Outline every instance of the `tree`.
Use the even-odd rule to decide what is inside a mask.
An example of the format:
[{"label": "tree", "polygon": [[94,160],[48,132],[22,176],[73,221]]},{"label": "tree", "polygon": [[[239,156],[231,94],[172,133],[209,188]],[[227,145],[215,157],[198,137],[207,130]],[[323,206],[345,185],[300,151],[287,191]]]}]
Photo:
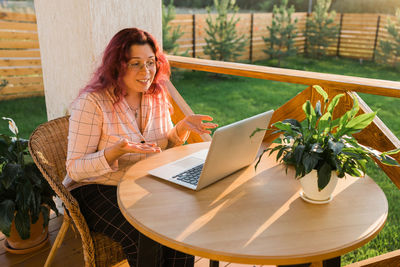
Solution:
[{"label": "tree", "polygon": [[172,30],[172,26],[168,24],[175,18],[175,8],[173,4],[173,0],[170,0],[170,1],[167,7],[163,3],[162,6],[162,30],[163,46],[163,50],[170,54],[177,54],[178,48],[179,50],[179,45],[176,41],[185,33],[180,30],[180,25],[176,28]]},{"label": "tree", "polygon": [[307,49],[306,53],[312,57],[320,58],[325,55],[327,47],[333,42],[338,33],[338,26],[334,24],[334,20],[336,16],[336,11],[328,12],[332,0],[318,0],[311,15],[307,18],[306,23],[306,27],[305,34],[307,45],[306,44]]},{"label": "tree", "polygon": [[389,19],[388,20],[388,24],[386,28],[392,40],[380,40],[380,45],[382,53],[380,55],[380,60],[384,62],[385,63],[389,61],[390,59],[394,59],[392,64],[395,68],[398,62],[398,59],[400,56],[400,8],[398,8],[397,10],[396,8],[396,17],[394,22]]},{"label": "tree", "polygon": [[[226,61],[235,60],[244,50],[247,40],[244,35],[239,36],[236,27],[240,19],[234,17],[238,11],[238,7],[235,6],[235,0],[214,0],[214,6],[217,12],[217,17],[213,20],[211,13],[211,8],[207,7],[208,16],[206,20],[207,25],[205,30],[207,35],[205,39],[206,45],[204,48],[204,53],[210,56],[214,60]],[[229,17],[228,16],[228,12],[232,12]]]},{"label": "tree", "polygon": [[274,4],[272,22],[271,26],[267,26],[267,30],[269,31],[269,37],[263,37],[264,41],[267,45],[267,49],[262,51],[268,54],[270,58],[274,58],[278,59],[278,66],[280,66],[282,60],[287,57],[293,55],[297,53],[297,49],[294,45],[294,39],[297,35],[296,31],[296,27],[297,19],[292,20],[292,15],[295,10],[293,4],[289,9],[287,6],[288,0],[283,0],[279,8]]}]

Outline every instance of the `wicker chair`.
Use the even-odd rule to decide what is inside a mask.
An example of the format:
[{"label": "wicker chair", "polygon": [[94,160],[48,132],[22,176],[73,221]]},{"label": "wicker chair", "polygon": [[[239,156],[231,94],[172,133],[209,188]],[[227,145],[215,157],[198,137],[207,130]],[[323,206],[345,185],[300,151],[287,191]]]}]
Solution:
[{"label": "wicker chair", "polygon": [[51,250],[46,261],[45,266],[50,266],[57,250],[61,244],[64,238],[68,228],[72,221],[78,230],[82,241],[83,251],[85,266],[110,266],[121,261],[125,258],[121,245],[103,234],[91,232],[81,212],[77,201],[63,185],[62,182],[67,172],[65,167],[67,151],[67,141],[69,121],[69,117],[65,116],[45,123],[39,126],[32,134],[29,141],[29,150],[36,164],[45,178],[62,201],[66,210],[64,213],[64,220]]}]

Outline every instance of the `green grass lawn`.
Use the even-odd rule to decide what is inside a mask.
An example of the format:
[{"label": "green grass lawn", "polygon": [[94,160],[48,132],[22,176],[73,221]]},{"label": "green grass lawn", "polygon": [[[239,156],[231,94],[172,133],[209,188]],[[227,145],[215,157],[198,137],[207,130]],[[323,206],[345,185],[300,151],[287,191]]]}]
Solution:
[{"label": "green grass lawn", "polygon": [[0,101],[0,133],[7,134],[7,135],[11,134],[8,128],[8,121],[1,120],[1,117],[8,117],[13,119],[17,125],[19,131],[20,137],[27,139],[35,128],[42,123],[47,121],[46,109],[45,105],[45,101],[44,97],[34,97],[30,98],[26,98],[4,101]]},{"label": "green grass lawn", "polygon": [[[193,110],[197,113],[207,114],[213,116],[215,122],[222,126],[243,118],[271,109],[277,108],[306,88],[306,86],[241,77],[227,76],[217,79],[212,77],[208,72],[178,71],[174,70],[172,80],[175,86]],[[342,258],[343,265],[395,250],[400,248],[400,192],[380,169],[370,166],[368,173],[380,186],[384,190],[389,202],[389,218],[384,228],[376,238],[363,247],[345,255]],[[351,60],[331,58],[319,61],[298,57],[285,61],[282,67],[303,70],[330,73],[389,80],[400,80],[399,71],[384,67],[378,66],[370,62],[360,62]],[[43,96],[34,98],[4,101],[0,102],[0,116],[12,117],[19,127],[22,137],[27,138],[37,125],[47,120]],[[378,115],[397,137],[400,137],[400,99],[361,94],[361,96],[373,110],[379,110]],[[0,133],[8,132],[7,123],[0,120]],[[275,61],[263,61],[256,64],[273,66]]]}]

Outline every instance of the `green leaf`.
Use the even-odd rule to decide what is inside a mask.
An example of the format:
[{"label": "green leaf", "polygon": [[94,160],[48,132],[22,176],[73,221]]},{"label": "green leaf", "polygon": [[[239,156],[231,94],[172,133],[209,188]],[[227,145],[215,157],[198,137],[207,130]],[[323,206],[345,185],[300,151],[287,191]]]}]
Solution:
[{"label": "green leaf", "polygon": [[319,191],[323,190],[327,185],[329,182],[331,177],[332,169],[330,165],[328,163],[324,162],[324,164],[318,170],[318,174],[317,172],[318,178],[318,187]]},{"label": "green leaf", "polygon": [[298,120],[294,119],[286,119],[281,122],[285,123],[289,123],[292,127],[290,128],[294,129],[297,129],[301,131],[302,127],[301,123]]},{"label": "green leaf", "polygon": [[352,109],[348,111],[349,113],[349,119],[354,118],[354,116],[358,113],[359,109],[359,104],[358,99],[354,96],[352,96],[353,100],[353,105]]},{"label": "green leaf", "polygon": [[348,129],[350,129],[353,131],[359,131],[363,129],[369,125],[373,120],[376,114],[376,112],[371,112],[373,113],[368,113],[362,114],[352,119],[347,123],[345,127]]},{"label": "green leaf", "polygon": [[30,236],[30,225],[31,225],[29,216],[28,212],[24,211],[17,211],[15,218],[15,225],[18,232],[20,236],[23,240],[28,239]]},{"label": "green leaf", "polygon": [[31,206],[33,195],[33,188],[29,180],[30,179],[25,179],[23,183],[17,185],[17,189],[19,193],[18,195],[17,193],[16,201],[17,205],[23,210],[29,210]]},{"label": "green leaf", "polygon": [[305,173],[305,170],[303,165],[295,165],[296,174],[295,175],[296,179],[298,177],[304,177]]},{"label": "green leaf", "polygon": [[[5,141],[7,140],[0,139],[0,155],[6,155],[4,154],[8,153],[9,142]],[[2,136],[1,134],[0,136]]]},{"label": "green leaf", "polygon": [[327,109],[327,113],[328,112],[332,114],[334,109],[337,105],[339,102],[340,98],[344,96],[344,94],[339,94],[335,96],[329,104]]},{"label": "green leaf", "polygon": [[2,179],[1,181],[5,188],[5,189],[9,189],[14,183],[15,180],[23,174],[23,170],[21,165],[13,163],[8,163],[3,167],[2,174]]},{"label": "green leaf", "polygon": [[58,210],[55,203],[53,199],[53,197],[46,197],[44,198],[43,199],[42,204],[46,204],[46,205],[51,208],[50,209],[54,211],[58,217]]},{"label": "green leaf", "polygon": [[322,116],[321,107],[321,102],[318,100],[317,102],[314,110],[316,114],[317,120]]},{"label": "green leaf", "polygon": [[312,107],[311,103],[308,99],[303,105],[302,107],[304,112],[305,112],[306,117],[308,124],[308,128],[314,128],[316,123],[316,116],[315,111]]},{"label": "green leaf", "polygon": [[44,229],[48,224],[49,220],[49,209],[47,207],[43,206],[41,206],[41,212],[43,216],[43,225]]},{"label": "green leaf", "polygon": [[285,150],[284,148],[283,148],[279,150],[276,157],[276,161],[278,161],[281,157]]},{"label": "green leaf", "polygon": [[400,166],[400,164],[393,158],[389,156],[385,155],[381,155],[380,159],[379,160],[386,165],[393,166]]},{"label": "green leaf", "polygon": [[256,171],[257,167],[261,160],[263,155],[264,155],[264,153],[268,151],[268,149],[264,149],[266,150],[263,150],[259,157],[258,158],[258,159],[255,165],[255,169]]},{"label": "green leaf", "polygon": [[279,121],[275,123],[274,122],[273,126],[281,130],[287,131],[291,131],[291,125],[288,123],[286,123]]},{"label": "green leaf", "polygon": [[323,133],[325,133],[329,131],[330,123],[332,115],[331,113],[327,112],[320,118],[320,119],[318,123],[318,132],[322,134]]},{"label": "green leaf", "polygon": [[323,153],[324,151],[321,145],[322,144],[316,143],[314,144],[312,144],[311,148],[311,152],[318,153]]},{"label": "green leaf", "polygon": [[392,155],[396,154],[400,152],[400,148],[396,148],[398,149],[395,149],[388,151],[382,153],[382,155]]},{"label": "green leaf", "polygon": [[0,203],[0,230],[8,237],[9,237],[11,225],[14,218],[15,204],[12,200],[6,199]]},{"label": "green leaf", "polygon": [[343,147],[344,149],[344,145],[343,143],[339,141],[340,142],[335,142],[331,140],[329,140],[328,143],[329,148],[333,151],[334,155],[337,155],[342,152]]},{"label": "green leaf", "polygon": [[327,103],[328,98],[328,94],[318,85],[313,85],[313,87],[323,98],[325,103]]},{"label": "green leaf", "polygon": [[257,127],[252,133],[250,136],[250,138],[254,136],[257,132],[266,130],[268,129],[260,128]]},{"label": "green leaf", "polygon": [[308,173],[317,166],[317,164],[320,158],[319,158],[317,154],[313,153],[304,153],[302,161],[302,163],[304,166],[305,172]]},{"label": "green leaf", "polygon": [[344,135],[349,135],[360,132],[362,130],[370,124],[374,118],[377,112],[374,112],[370,113],[362,114],[352,119],[350,119],[348,123],[343,126],[339,126],[339,128],[336,134],[335,133],[335,138],[339,139],[340,138]]},{"label": "green leaf", "polygon": [[297,164],[301,164],[301,162],[304,150],[305,150],[305,146],[303,145],[298,145],[297,147],[296,145],[294,152],[294,156],[296,163]]}]

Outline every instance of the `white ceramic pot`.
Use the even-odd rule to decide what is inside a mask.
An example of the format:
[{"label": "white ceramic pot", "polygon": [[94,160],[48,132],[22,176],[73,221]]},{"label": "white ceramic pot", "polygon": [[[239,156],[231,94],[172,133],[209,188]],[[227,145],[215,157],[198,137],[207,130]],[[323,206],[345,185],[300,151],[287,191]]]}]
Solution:
[{"label": "white ceramic pot", "polygon": [[318,186],[317,175],[317,171],[313,170],[308,174],[301,178],[300,177],[300,181],[303,191],[300,196],[305,200],[312,203],[325,203],[329,202],[332,198],[332,194],[337,184],[338,178],[336,172],[332,170],[331,178],[327,186],[323,190],[319,191]]}]

